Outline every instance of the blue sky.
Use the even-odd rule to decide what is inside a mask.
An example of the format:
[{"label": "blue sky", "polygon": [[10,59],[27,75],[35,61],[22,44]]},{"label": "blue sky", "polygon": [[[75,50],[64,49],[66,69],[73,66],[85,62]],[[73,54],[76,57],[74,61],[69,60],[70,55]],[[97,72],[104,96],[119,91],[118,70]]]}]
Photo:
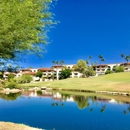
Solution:
[{"label": "blue sky", "polygon": [[31,67],[35,68],[40,67],[50,67],[52,64],[52,60],[58,60],[56,61],[64,60],[66,64],[76,64],[78,59],[82,59],[87,60],[89,55],[93,56],[92,57],[91,62],[99,61],[98,57],[100,54],[107,60],[103,63],[114,63],[123,62],[120,56],[123,52],[126,55],[130,55],[130,2],[129,0],[58,0],[58,1],[55,7],[52,11],[55,15],[55,19],[61,22],[49,31],[48,35],[51,42],[46,48],[47,51],[42,59],[39,58],[35,55],[29,55],[25,56],[26,61],[20,64],[21,66],[26,67]]}]

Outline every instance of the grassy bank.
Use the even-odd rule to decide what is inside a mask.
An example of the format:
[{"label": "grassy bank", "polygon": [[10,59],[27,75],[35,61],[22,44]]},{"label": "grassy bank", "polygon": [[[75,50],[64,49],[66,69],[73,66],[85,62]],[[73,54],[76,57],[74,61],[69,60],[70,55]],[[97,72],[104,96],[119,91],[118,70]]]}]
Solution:
[{"label": "grassy bank", "polygon": [[52,82],[44,82],[30,83],[19,85],[23,88],[33,87],[37,86],[41,87],[44,86],[53,88],[57,89],[62,88],[60,89],[65,89],[69,90],[70,89],[79,90],[83,90],[100,91],[109,91],[126,92],[130,92],[130,73],[128,72],[124,72],[122,73],[116,73],[107,75],[103,75],[98,77],[86,78],[71,78],[63,80],[56,81]]},{"label": "grassy bank", "polygon": [[42,130],[40,129],[34,128],[27,126],[26,126],[22,124],[16,124],[8,122],[0,122],[0,130]]}]

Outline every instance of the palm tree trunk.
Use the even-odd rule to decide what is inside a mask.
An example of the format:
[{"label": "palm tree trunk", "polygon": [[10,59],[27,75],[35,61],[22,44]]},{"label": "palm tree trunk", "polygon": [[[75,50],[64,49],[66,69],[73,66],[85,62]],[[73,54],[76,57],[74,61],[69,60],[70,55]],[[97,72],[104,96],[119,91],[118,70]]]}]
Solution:
[{"label": "palm tree trunk", "polygon": [[57,74],[57,80],[59,80],[59,79],[58,75],[59,77],[58,72],[58,65],[57,63],[56,74],[57,72],[56,76]]}]

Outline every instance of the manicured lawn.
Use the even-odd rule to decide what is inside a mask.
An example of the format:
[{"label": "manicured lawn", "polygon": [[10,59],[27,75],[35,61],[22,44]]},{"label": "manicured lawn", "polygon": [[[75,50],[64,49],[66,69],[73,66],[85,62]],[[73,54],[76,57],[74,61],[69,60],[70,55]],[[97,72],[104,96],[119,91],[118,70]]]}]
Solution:
[{"label": "manicured lawn", "polygon": [[101,76],[97,77],[87,78],[71,78],[63,80],[56,81],[52,82],[46,82],[30,83],[19,85],[24,88],[39,86],[37,87],[42,87],[42,86],[54,88],[70,89],[83,90],[100,91],[115,91],[130,92],[130,74],[129,72],[126,72],[122,73],[117,73],[106,75]]}]

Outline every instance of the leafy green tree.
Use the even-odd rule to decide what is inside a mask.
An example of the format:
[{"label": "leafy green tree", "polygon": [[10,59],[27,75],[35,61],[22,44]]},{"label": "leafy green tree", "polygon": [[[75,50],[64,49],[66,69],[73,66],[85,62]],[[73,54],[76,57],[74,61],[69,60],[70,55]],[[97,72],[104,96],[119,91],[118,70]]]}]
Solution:
[{"label": "leafy green tree", "polygon": [[85,70],[84,70],[83,74],[87,77],[91,76],[95,76],[96,74],[96,73],[91,65],[90,67],[89,67]]},{"label": "leafy green tree", "polygon": [[116,66],[112,69],[117,73],[120,72],[124,72],[124,66]]},{"label": "leafy green tree", "polygon": [[53,19],[52,14],[49,10],[52,3],[52,0],[5,0],[1,0],[0,5],[0,58],[5,59],[12,59],[16,57],[22,52],[27,52],[36,53],[40,55],[42,51],[44,46],[43,45],[47,44],[47,33],[49,29],[47,28],[51,25],[56,24],[56,23]]},{"label": "leafy green tree", "polygon": [[82,60],[78,60],[77,64],[74,66],[74,70],[79,71],[81,73],[85,72],[84,71],[87,67],[87,66],[85,61],[81,59]]},{"label": "leafy green tree", "polygon": [[43,74],[44,73],[39,70],[36,74],[36,78],[37,77],[41,78]]},{"label": "leafy green tree", "polygon": [[32,81],[33,79],[31,75],[25,74],[17,78],[17,82],[20,83],[28,83]]},{"label": "leafy green tree", "polygon": [[61,80],[62,79],[70,78],[70,76],[72,72],[70,69],[66,68],[62,70],[60,76]]}]

